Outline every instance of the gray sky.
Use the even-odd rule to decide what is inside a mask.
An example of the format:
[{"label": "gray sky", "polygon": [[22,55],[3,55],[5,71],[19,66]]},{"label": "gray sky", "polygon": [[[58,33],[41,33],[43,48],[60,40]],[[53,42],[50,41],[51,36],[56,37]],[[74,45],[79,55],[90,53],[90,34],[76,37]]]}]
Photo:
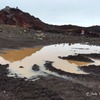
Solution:
[{"label": "gray sky", "polygon": [[55,24],[60,25],[69,24],[85,26],[100,25],[100,0],[0,0],[0,9],[4,8],[6,6],[14,7],[18,6],[19,8],[20,9],[26,12],[28,12],[32,15],[34,15],[34,16],[39,18],[44,22],[51,24]]}]

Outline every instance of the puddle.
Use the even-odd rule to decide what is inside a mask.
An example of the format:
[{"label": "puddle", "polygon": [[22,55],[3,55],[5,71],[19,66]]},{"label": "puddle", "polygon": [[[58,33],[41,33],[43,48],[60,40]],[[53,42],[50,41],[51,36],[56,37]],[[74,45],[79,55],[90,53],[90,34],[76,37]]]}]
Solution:
[{"label": "puddle", "polygon": [[84,66],[90,64],[89,62],[78,61],[70,60],[66,60],[70,63],[73,64],[73,63],[77,65],[78,66]]},{"label": "puddle", "polygon": [[[79,74],[89,74],[84,72],[78,68],[79,64],[81,66],[85,65],[89,66],[87,65],[95,64],[100,65],[100,64],[99,60],[91,59],[95,62],[89,63],[85,62],[81,62],[68,60],[63,60],[58,58],[58,56],[65,56],[79,54],[85,54],[96,53],[100,53],[100,47],[98,46],[93,46],[81,44],[71,44],[73,45],[65,44],[58,44],[56,45],[51,45],[42,47],[30,48],[25,48],[17,50],[5,50],[3,54],[2,52],[0,55],[0,63],[3,64],[9,64],[9,72],[10,72],[8,76],[13,76],[14,78],[17,74],[18,77],[22,77],[31,78],[36,77],[41,75],[45,76],[49,74],[55,75],[56,76],[60,76],[58,74],[45,69],[44,65],[45,63],[45,61],[53,61],[53,67],[60,69],[66,72],[74,73]],[[38,71],[34,71],[33,72],[32,67],[35,63],[36,64],[39,66],[40,70]],[[20,67],[21,65],[21,69]]]},{"label": "puddle", "polygon": [[25,48],[18,50],[4,50],[3,53],[0,53],[0,56],[9,61],[12,62],[24,59],[26,57],[31,55],[37,51],[38,51],[43,47],[37,47],[35,48]]}]

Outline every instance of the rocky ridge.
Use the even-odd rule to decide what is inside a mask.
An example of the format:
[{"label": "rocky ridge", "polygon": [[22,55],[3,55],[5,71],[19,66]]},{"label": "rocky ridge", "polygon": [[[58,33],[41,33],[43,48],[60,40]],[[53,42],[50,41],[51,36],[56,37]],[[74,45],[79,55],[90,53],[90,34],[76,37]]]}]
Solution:
[{"label": "rocky ridge", "polygon": [[[69,35],[72,35],[79,36],[84,34],[84,36],[91,37],[100,37],[99,33],[100,31],[100,26],[84,27],[73,25],[60,25],[62,26],[54,25],[50,25],[46,23],[45,23],[38,18],[37,18],[33,16],[28,13],[24,12],[18,8],[17,7],[15,8],[11,8],[8,6],[4,7],[6,8],[0,10],[0,24],[11,25],[13,25],[23,27],[28,29],[32,29],[39,30],[46,32],[57,33]],[[2,31],[1,28],[0,31]],[[84,31],[84,33],[81,32]]]}]

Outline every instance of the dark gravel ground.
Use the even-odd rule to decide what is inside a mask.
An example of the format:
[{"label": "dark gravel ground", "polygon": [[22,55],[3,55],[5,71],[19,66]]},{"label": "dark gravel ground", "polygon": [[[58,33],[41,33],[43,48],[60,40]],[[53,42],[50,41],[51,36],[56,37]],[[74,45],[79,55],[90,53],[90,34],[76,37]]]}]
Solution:
[{"label": "dark gravel ground", "polygon": [[[1,25],[0,24],[0,28],[3,30],[0,32],[0,46],[1,50],[3,48],[12,48],[27,47],[31,47],[39,45],[45,45],[64,43],[85,43],[87,42],[88,44],[95,45],[100,45],[100,38],[96,38],[83,36],[74,36],[73,34],[73,36],[61,34],[53,33],[39,32],[34,30],[30,30],[30,31],[23,28],[17,26]],[[39,36],[40,35],[37,34],[44,34]]]},{"label": "dark gravel ground", "polygon": [[86,62],[95,62],[93,61],[89,58],[83,55],[79,54],[77,55],[69,55],[68,57],[64,56],[66,57],[59,57],[60,59],[67,60],[71,60],[78,61],[83,62],[81,61]]},{"label": "dark gravel ground", "polygon": [[100,66],[92,65],[88,65],[90,66],[84,66],[80,67],[80,69],[85,71],[86,72],[97,75],[100,75]]},{"label": "dark gravel ground", "polygon": [[[95,69],[95,65],[90,68],[84,69],[86,68],[81,68],[85,71],[91,72],[90,69],[95,72],[88,75],[80,75],[68,73],[65,73],[64,75],[68,76],[68,79],[65,79],[49,75],[46,77],[38,77],[41,79],[34,81],[25,81],[25,79],[9,77],[7,77],[8,72],[7,67],[10,65],[0,65],[0,100],[99,100],[100,98],[100,74],[96,74],[96,73],[100,73],[99,67]],[[30,31],[28,35],[23,31],[25,30],[21,28],[15,29],[15,27],[11,28],[4,26],[0,26],[0,27],[4,31],[0,32],[0,49],[14,49],[22,47],[32,47],[42,45],[47,45],[61,43],[84,43],[88,42],[88,44],[95,45],[100,45],[100,38],[87,37],[81,36],[83,37],[77,36],[70,36],[58,34],[48,33],[44,33],[44,36],[35,36],[36,31],[32,30]],[[63,75],[63,73],[61,70],[53,69],[53,66],[46,64],[47,70],[57,71],[56,72],[62,73],[61,75]],[[97,70],[99,71],[96,72],[96,70]]]},{"label": "dark gravel ground", "polygon": [[[100,79],[96,82],[95,83],[96,86],[94,86],[94,85],[92,81],[91,84],[93,84],[93,85],[89,86],[88,86],[90,81],[89,80],[87,81],[88,83],[86,86],[85,81],[86,83],[85,77],[90,78],[88,77],[90,76],[86,76],[84,77],[84,74],[83,76],[79,75],[77,83],[75,80],[78,78],[73,74],[74,78],[74,80],[72,79],[69,78],[68,80],[66,79],[55,77],[50,75],[47,77],[40,77],[40,79],[36,81],[25,81],[25,79],[15,78],[7,77],[7,74],[8,72],[6,68],[9,66],[7,65],[0,65],[0,99],[3,100],[99,100],[100,97],[99,92],[100,86],[97,91],[97,86]],[[84,78],[83,84],[82,82],[81,84],[81,80],[79,81],[80,78]],[[96,93],[95,92],[99,94],[97,95],[92,95],[92,93]],[[96,78],[91,76],[92,80],[93,79]]]}]

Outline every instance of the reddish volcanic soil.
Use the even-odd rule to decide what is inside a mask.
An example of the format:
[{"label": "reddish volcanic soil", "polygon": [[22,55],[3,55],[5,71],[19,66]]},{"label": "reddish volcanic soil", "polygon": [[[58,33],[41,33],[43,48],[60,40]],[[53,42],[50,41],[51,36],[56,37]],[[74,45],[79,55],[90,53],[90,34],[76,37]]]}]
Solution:
[{"label": "reddish volcanic soil", "polygon": [[100,37],[99,31],[100,33],[100,28],[99,26],[87,27],[83,27],[72,25],[61,25],[63,26],[51,25],[47,24],[41,21],[40,19],[30,15],[29,13],[24,12],[17,8],[11,8],[8,6],[6,7],[0,11],[0,24],[13,25],[15,25],[29,29],[41,30],[46,32],[59,33],[70,35],[74,35],[79,36],[77,35],[83,35],[83,34],[80,33],[83,31],[84,31],[84,37],[85,36],[92,37]]}]

